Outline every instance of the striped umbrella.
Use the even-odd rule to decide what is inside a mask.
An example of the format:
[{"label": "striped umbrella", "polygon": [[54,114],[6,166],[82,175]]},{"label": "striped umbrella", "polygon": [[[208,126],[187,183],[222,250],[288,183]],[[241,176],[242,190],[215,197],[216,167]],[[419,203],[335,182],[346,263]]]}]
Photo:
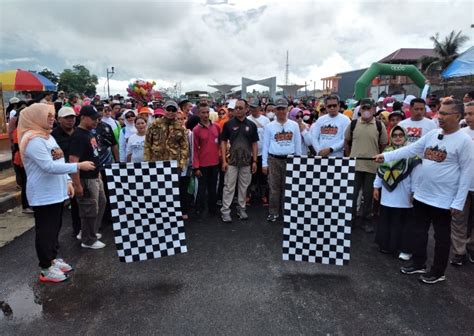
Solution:
[{"label": "striped umbrella", "polygon": [[4,91],[56,91],[56,85],[49,80],[45,77],[39,74],[34,72],[17,69],[18,70],[11,70],[0,72],[0,82]]}]

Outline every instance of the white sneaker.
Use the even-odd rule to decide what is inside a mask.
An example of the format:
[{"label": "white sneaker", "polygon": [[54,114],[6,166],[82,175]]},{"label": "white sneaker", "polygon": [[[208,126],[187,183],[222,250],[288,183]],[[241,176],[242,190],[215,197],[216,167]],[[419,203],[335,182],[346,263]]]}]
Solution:
[{"label": "white sneaker", "polygon": [[61,282],[67,280],[67,276],[56,267],[56,266],[53,265],[48,268],[44,269],[41,270],[39,278],[41,282]]},{"label": "white sneaker", "polygon": [[399,258],[400,260],[409,261],[411,259],[412,255],[412,254],[401,252],[400,251]]},{"label": "white sneaker", "polygon": [[34,210],[31,208],[26,208],[22,210],[22,213],[27,214],[34,214]]},{"label": "white sneaker", "polygon": [[82,242],[81,247],[85,248],[96,249],[100,249],[105,247],[107,245],[102,242],[98,240],[91,245],[87,245],[83,243]]},{"label": "white sneaker", "polygon": [[[79,231],[78,236],[77,234],[76,239],[81,240],[82,240],[82,231]],[[102,238],[102,234],[100,233],[96,233],[96,235],[97,239],[101,239]]]},{"label": "white sneaker", "polygon": [[61,272],[66,273],[67,273],[73,270],[72,266],[68,264],[62,259],[55,259],[54,261],[53,259],[52,266],[53,266],[61,271]]}]

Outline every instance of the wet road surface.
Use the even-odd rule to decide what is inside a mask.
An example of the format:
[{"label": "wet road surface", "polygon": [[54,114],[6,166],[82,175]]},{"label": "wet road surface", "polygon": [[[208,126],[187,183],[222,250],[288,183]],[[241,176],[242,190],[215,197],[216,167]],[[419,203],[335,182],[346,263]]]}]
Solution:
[{"label": "wet road surface", "polygon": [[373,235],[357,230],[353,231],[350,265],[342,267],[283,261],[281,255],[282,223],[269,223],[265,221],[266,212],[261,207],[250,207],[248,221],[235,220],[230,224],[224,224],[216,217],[186,223],[188,253],[149,261],[127,264],[118,262],[111,227],[105,228],[103,241],[107,243],[107,248],[98,251],[82,249],[72,236],[68,211],[60,237],[61,256],[76,268],[67,282],[60,284],[39,284],[37,262],[34,246],[34,229],[0,249],[0,301],[4,301],[3,306],[4,313],[0,312],[0,335],[99,334],[118,335],[192,335],[318,335],[322,334],[339,335],[474,335],[474,264],[459,268],[448,267],[446,282],[434,285],[423,285],[417,281],[417,276],[401,275],[397,269],[403,264],[393,257],[380,254],[372,243]]}]

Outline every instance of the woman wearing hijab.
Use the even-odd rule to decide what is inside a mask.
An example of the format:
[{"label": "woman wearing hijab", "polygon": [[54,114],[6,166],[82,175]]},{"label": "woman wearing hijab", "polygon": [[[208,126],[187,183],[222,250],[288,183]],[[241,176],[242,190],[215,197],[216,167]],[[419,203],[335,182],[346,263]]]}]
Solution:
[{"label": "woman wearing hijab", "polygon": [[22,160],[28,177],[27,182],[27,198],[34,211],[36,239],[35,244],[41,270],[39,279],[43,282],[61,282],[67,279],[66,273],[71,271],[72,267],[62,260],[57,258],[58,246],[58,237],[62,222],[63,202],[74,195],[74,189],[68,174],[83,170],[87,171],[95,168],[93,163],[89,161],[78,163],[65,163],[63,152],[50,134],[55,120],[55,113],[54,106],[40,103],[36,103],[22,110],[18,126],[19,147]]},{"label": "woman wearing hijab", "polygon": [[[289,115],[289,119],[294,121],[298,123],[301,132],[306,129],[309,129],[309,125],[303,121],[303,117],[304,115],[303,110],[297,107],[291,109]],[[308,146],[305,144],[303,136],[301,136],[302,138],[301,146],[302,152],[301,150],[302,155],[308,155]]]},{"label": "woman wearing hijab", "polygon": [[[411,173],[413,169],[421,161],[411,158],[397,161],[385,162],[379,166],[374,183],[373,198],[380,201],[380,216],[375,241],[382,253],[392,254],[400,252],[399,258],[403,260],[408,260],[411,258],[409,242],[410,236],[409,232],[410,228],[412,204],[412,184]],[[390,146],[387,146],[384,152],[392,151],[404,146],[407,142],[407,135],[406,131],[402,126],[394,126],[390,134]]]},{"label": "woman wearing hijab", "polygon": [[127,144],[128,140],[132,135],[137,133],[137,130],[135,126],[135,120],[136,116],[133,110],[128,110],[124,112],[125,126],[121,129],[120,133],[119,144],[119,158],[120,162],[127,162]]}]

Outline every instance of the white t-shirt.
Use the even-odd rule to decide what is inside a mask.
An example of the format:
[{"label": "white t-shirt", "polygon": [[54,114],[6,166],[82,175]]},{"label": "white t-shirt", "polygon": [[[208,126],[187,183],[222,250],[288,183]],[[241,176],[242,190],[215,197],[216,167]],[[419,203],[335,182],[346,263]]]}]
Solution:
[{"label": "white t-shirt", "polygon": [[142,136],[137,134],[134,134],[129,137],[126,145],[127,151],[127,158],[131,153],[131,162],[143,162],[144,160],[144,149],[145,135]]},{"label": "white t-shirt", "polygon": [[344,134],[351,121],[349,118],[342,114],[332,117],[329,115],[325,115],[318,119],[311,127],[309,131],[303,131],[303,134],[306,145],[312,145],[317,153],[322,149],[327,148],[332,148],[333,152],[328,156],[343,157],[344,139]]},{"label": "white t-shirt", "polygon": [[398,184],[394,190],[390,191],[382,184],[382,180],[377,173],[374,183],[374,188],[381,188],[381,194],[380,201],[381,205],[388,207],[397,208],[412,208],[411,195],[412,191],[411,186],[411,176],[408,176],[400,182]]},{"label": "white t-shirt", "polygon": [[[472,139],[472,144],[473,150],[474,152],[474,129],[472,129],[468,126],[461,129]],[[470,191],[474,191],[474,173],[473,171],[471,178]]]},{"label": "white t-shirt", "polygon": [[464,207],[467,194],[472,181],[472,173],[474,170],[474,152],[472,146],[472,140],[464,131],[460,130],[450,134],[445,134],[440,138],[441,130],[435,129],[430,132],[414,143],[391,152],[384,153],[384,160],[391,161],[417,156],[421,157],[423,160],[421,167],[421,178],[418,185],[415,190],[414,198],[419,201],[437,208],[446,209],[454,208],[462,211]]},{"label": "white t-shirt", "polygon": [[404,120],[399,123],[399,127],[400,126],[406,129],[408,138],[408,145],[415,142],[432,130],[437,128],[437,124],[430,119],[424,118],[418,121],[415,121],[409,118]]},{"label": "white t-shirt", "polygon": [[9,120],[10,120],[14,117],[15,117],[17,113],[15,109],[14,109],[10,111],[9,116]]},{"label": "white t-shirt", "polygon": [[290,155],[301,155],[302,151],[302,139],[299,126],[295,121],[288,120],[282,125],[276,120],[274,120],[265,127],[264,132],[262,155],[262,167],[268,167],[268,158],[269,154],[281,156]]},{"label": "white t-shirt", "polygon": [[257,118],[256,118],[251,115],[250,114],[247,118],[254,123],[257,127],[257,131],[259,139],[258,144],[258,156],[262,155],[264,129],[266,125],[270,123],[270,120],[265,116],[261,115]]}]

